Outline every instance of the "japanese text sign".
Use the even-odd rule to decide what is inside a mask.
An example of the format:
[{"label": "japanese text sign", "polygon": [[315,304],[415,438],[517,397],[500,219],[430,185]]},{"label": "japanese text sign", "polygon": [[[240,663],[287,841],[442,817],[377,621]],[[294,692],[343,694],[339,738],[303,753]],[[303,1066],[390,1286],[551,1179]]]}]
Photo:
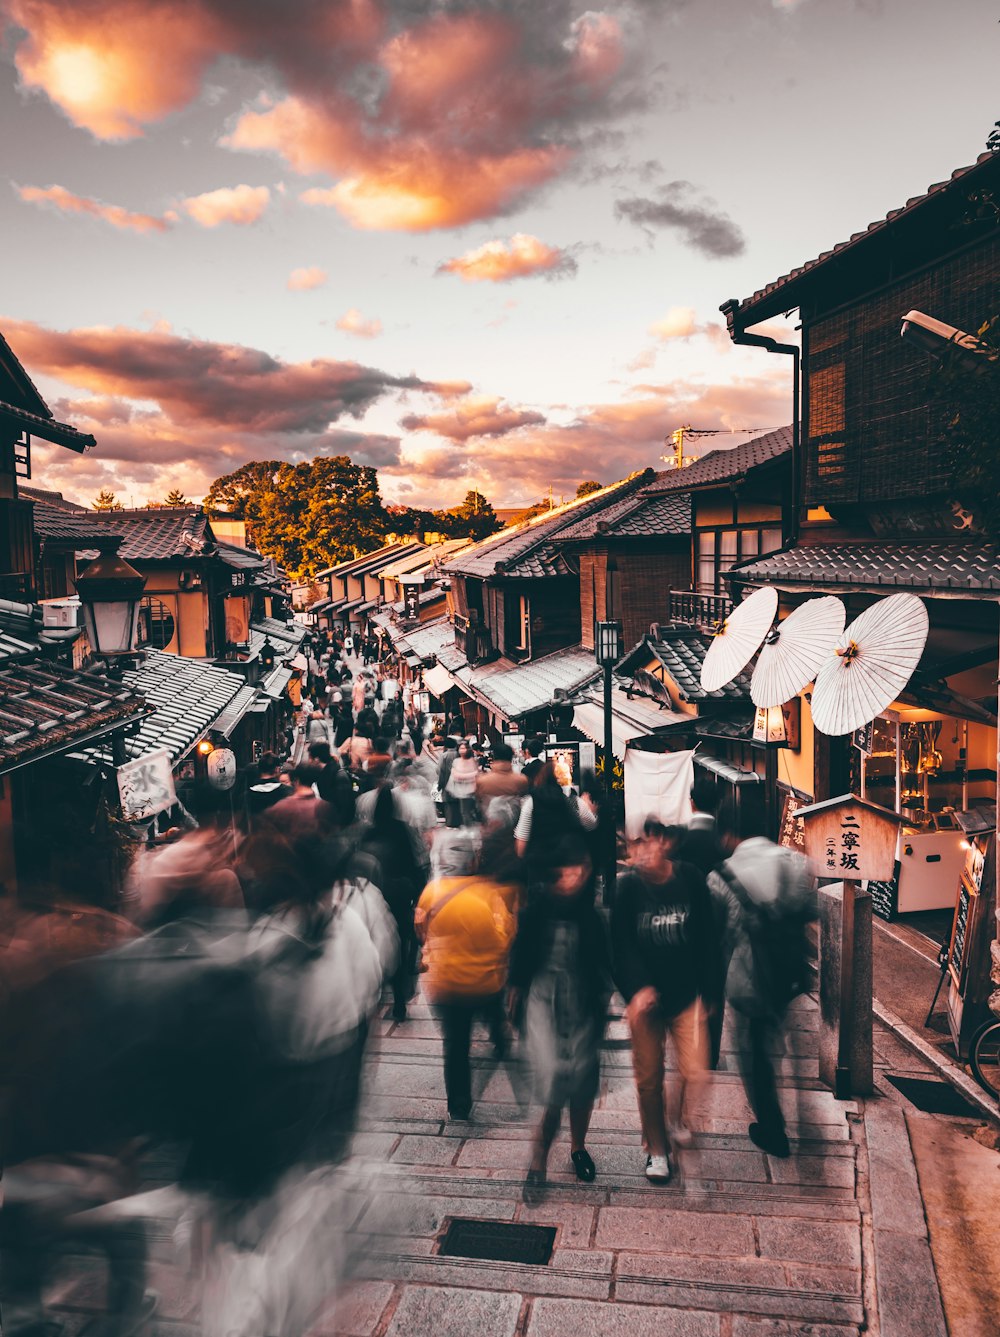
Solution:
[{"label": "japanese text sign", "polygon": [[801,808],[796,815],[803,824],[806,853],[813,862],[820,877],[851,881],[891,879],[894,873],[896,841],[899,819],[896,814],[850,795]]},{"label": "japanese text sign", "polygon": [[168,749],[161,749],[118,767],[118,787],[123,816],[128,821],[145,820],[171,808],[177,801],[172,770],[171,754]]}]

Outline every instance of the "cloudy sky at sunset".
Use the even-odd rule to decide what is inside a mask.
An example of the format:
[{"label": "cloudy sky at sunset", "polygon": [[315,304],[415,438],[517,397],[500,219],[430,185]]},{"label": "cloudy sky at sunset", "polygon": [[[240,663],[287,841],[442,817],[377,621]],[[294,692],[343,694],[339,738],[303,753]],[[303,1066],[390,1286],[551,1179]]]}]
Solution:
[{"label": "cloudy sky at sunset", "polygon": [[326,451],[378,466],[385,496],[414,504],[451,504],[476,485],[497,505],[571,493],[585,477],[607,482],[658,461],[673,427],[773,428],[790,420],[788,360],[730,346],[720,327],[719,302],[747,295],[975,159],[999,114],[997,6],[982,0],[622,0],[290,0],[0,0],[4,267],[0,328],[61,418],[97,435],[98,447],[81,460],[58,448],[36,448],[34,481],[88,503],[102,486],[139,506],[174,487],[199,498],[214,478],[253,458],[304,459]]}]

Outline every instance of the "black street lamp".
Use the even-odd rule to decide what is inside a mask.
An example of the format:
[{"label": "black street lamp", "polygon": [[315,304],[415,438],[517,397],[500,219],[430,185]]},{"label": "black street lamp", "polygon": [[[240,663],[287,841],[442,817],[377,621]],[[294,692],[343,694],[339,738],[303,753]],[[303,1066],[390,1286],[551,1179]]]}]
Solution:
[{"label": "black street lamp", "polygon": [[276,651],[267,636],[261,646],[259,653],[260,664],[266,673],[270,673],[274,667],[276,662]]},{"label": "black street lamp", "polygon": [[609,847],[606,853],[604,902],[609,908],[613,902],[617,868],[616,821],[613,806],[613,775],[614,753],[612,700],[612,669],[622,656],[622,627],[619,621],[604,621],[595,623],[595,658],[604,671],[604,779],[609,811]]},{"label": "black street lamp", "polygon": [[112,661],[134,654],[137,646],[139,609],[146,578],[117,554],[124,536],[108,534],[97,539],[98,555],[76,579],[76,589],[82,605],[84,623],[93,653],[100,658]]}]

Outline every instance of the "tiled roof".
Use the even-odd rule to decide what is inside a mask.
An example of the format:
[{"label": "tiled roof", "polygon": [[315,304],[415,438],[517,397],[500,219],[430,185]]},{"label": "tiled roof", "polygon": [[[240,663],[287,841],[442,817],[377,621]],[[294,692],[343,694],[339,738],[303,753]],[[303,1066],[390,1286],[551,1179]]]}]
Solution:
[{"label": "tiled roof", "polygon": [[218,555],[225,564],[236,570],[247,570],[262,571],[266,568],[267,564],[259,554],[239,545],[230,544],[222,541],[217,541]]},{"label": "tiled roof", "polygon": [[841,257],[846,251],[865,243],[904,216],[908,216],[935,199],[959,182],[966,189],[973,185],[970,175],[982,176],[1000,170],[1000,154],[986,152],[979,155],[975,163],[956,169],[948,180],[932,184],[923,194],[909,198],[905,205],[892,211],[842,242],[770,283],[739,304],[739,311],[745,316],[753,314],[753,321],[743,320],[743,324],[755,323],[773,314],[790,310],[799,304],[798,281],[813,273],[832,259]]},{"label": "tiled roof", "polygon": [[[163,508],[95,513],[92,518],[102,526],[99,532],[121,533],[125,538],[118,555],[129,562],[184,560],[206,555],[215,547],[208,518],[200,508]],[[96,551],[81,555],[96,556]]]},{"label": "tiled roof", "polygon": [[712,637],[689,627],[668,627],[660,626],[658,638],[647,637],[625,656],[615,672],[621,676],[630,676],[637,669],[645,667],[651,657],[657,660],[676,685],[681,699],[691,702],[733,700],[744,700],[749,697],[750,683],[749,674],[744,673],[717,691],[707,692],[701,687],[700,678],[701,667]]},{"label": "tiled roof", "polygon": [[362,574],[369,569],[374,570],[398,560],[412,552],[417,552],[426,546],[415,541],[390,544],[331,567],[316,572],[315,579],[324,579],[331,576],[338,578],[349,575]]},{"label": "tiled roof", "polygon": [[242,719],[258,700],[258,691],[256,687],[247,685],[241,688],[225,708],[217,717],[213,726],[214,730],[228,739]]},{"label": "tiled roof", "polygon": [[124,682],[145,699],[152,712],[142,723],[136,736],[126,741],[126,749],[130,758],[136,758],[164,747],[168,748],[175,763],[186,754],[246,685],[245,678],[238,674],[202,661],[154,650],[149,651],[139,668],[125,671]]},{"label": "tiled roof", "polygon": [[81,453],[97,444],[93,435],[81,432],[70,425],[57,422],[51,417],[29,412],[5,401],[0,401],[0,419],[16,425],[31,435],[68,448]]},{"label": "tiled roof", "polygon": [[259,631],[272,640],[281,642],[293,648],[297,648],[307,634],[307,628],[296,622],[287,622],[265,617],[254,620],[251,625],[252,631]]},{"label": "tiled roof", "polygon": [[31,412],[51,418],[51,412],[37,387],[5,338],[0,333],[0,386],[4,386],[4,379],[7,383],[4,389],[15,392],[9,397]]},{"label": "tiled roof", "polygon": [[568,694],[577,690],[600,672],[592,651],[579,647],[572,647],[530,662],[513,666],[502,661],[476,668],[465,668],[458,671],[457,680],[472,694],[484,700],[509,720],[516,720],[546,707],[556,699],[556,692]]},{"label": "tiled roof", "polygon": [[863,542],[793,548],[733,568],[731,577],[741,583],[769,583],[781,588],[835,587],[846,591],[887,592],[902,589],[927,592],[936,596],[997,598],[1000,593],[1000,545],[979,541],[967,543],[895,542]]},{"label": "tiled roof", "polygon": [[428,659],[438,655],[442,648],[455,643],[454,626],[447,617],[440,617],[406,631],[405,639],[411,650],[422,659]]},{"label": "tiled roof", "polygon": [[29,762],[76,747],[115,729],[143,712],[144,702],[131,685],[59,665],[35,661],[31,664],[9,665],[0,669],[0,773],[5,773]]},{"label": "tiled roof", "polygon": [[608,535],[634,537],[652,537],[670,534],[690,534],[691,510],[690,498],[686,493],[662,496],[651,496],[641,493],[616,504],[561,533],[558,541],[592,539]]},{"label": "tiled roof", "polygon": [[18,495],[27,500],[44,502],[61,510],[84,514],[91,513],[88,507],[67,500],[61,492],[28,486],[19,481]]},{"label": "tiled roof", "polygon": [[545,576],[564,573],[570,569],[550,545],[564,530],[614,502],[636,493],[652,476],[647,472],[615,484],[502,531],[471,547],[442,566],[445,572],[485,577],[495,574],[498,565],[503,567],[500,574],[514,576],[532,575]]},{"label": "tiled roof", "polygon": [[[70,510],[46,502],[34,500],[34,530],[46,543],[61,544],[74,544],[78,547],[91,543],[107,532],[107,528],[93,512]],[[20,489],[23,496],[25,489]]]},{"label": "tiled roof", "polygon": [[792,428],[787,426],[753,438],[735,447],[712,450],[681,470],[662,471],[644,491],[646,496],[690,491],[694,488],[718,484],[741,478],[753,469],[792,452]]},{"label": "tiled roof", "polygon": [[19,661],[37,657],[39,653],[39,645],[37,640],[33,641],[26,639],[4,628],[0,628],[0,664],[6,664],[17,660]]}]

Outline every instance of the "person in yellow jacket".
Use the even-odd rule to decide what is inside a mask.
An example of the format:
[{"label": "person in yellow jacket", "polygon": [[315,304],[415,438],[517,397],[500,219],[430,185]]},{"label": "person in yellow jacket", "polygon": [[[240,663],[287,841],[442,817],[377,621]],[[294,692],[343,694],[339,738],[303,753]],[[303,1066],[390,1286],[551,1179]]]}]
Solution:
[{"label": "person in yellow jacket", "polygon": [[461,830],[447,831],[435,852],[438,876],[425,887],[415,911],[415,928],[424,948],[425,986],[441,1026],[444,1050],[444,1075],[449,1118],[468,1120],[472,1104],[470,1054],[472,1024],[478,1013],[486,1019],[497,1059],[506,1056],[507,1038],[503,1004],[508,958],[516,927],[500,884],[476,869],[478,851],[474,839]]}]

